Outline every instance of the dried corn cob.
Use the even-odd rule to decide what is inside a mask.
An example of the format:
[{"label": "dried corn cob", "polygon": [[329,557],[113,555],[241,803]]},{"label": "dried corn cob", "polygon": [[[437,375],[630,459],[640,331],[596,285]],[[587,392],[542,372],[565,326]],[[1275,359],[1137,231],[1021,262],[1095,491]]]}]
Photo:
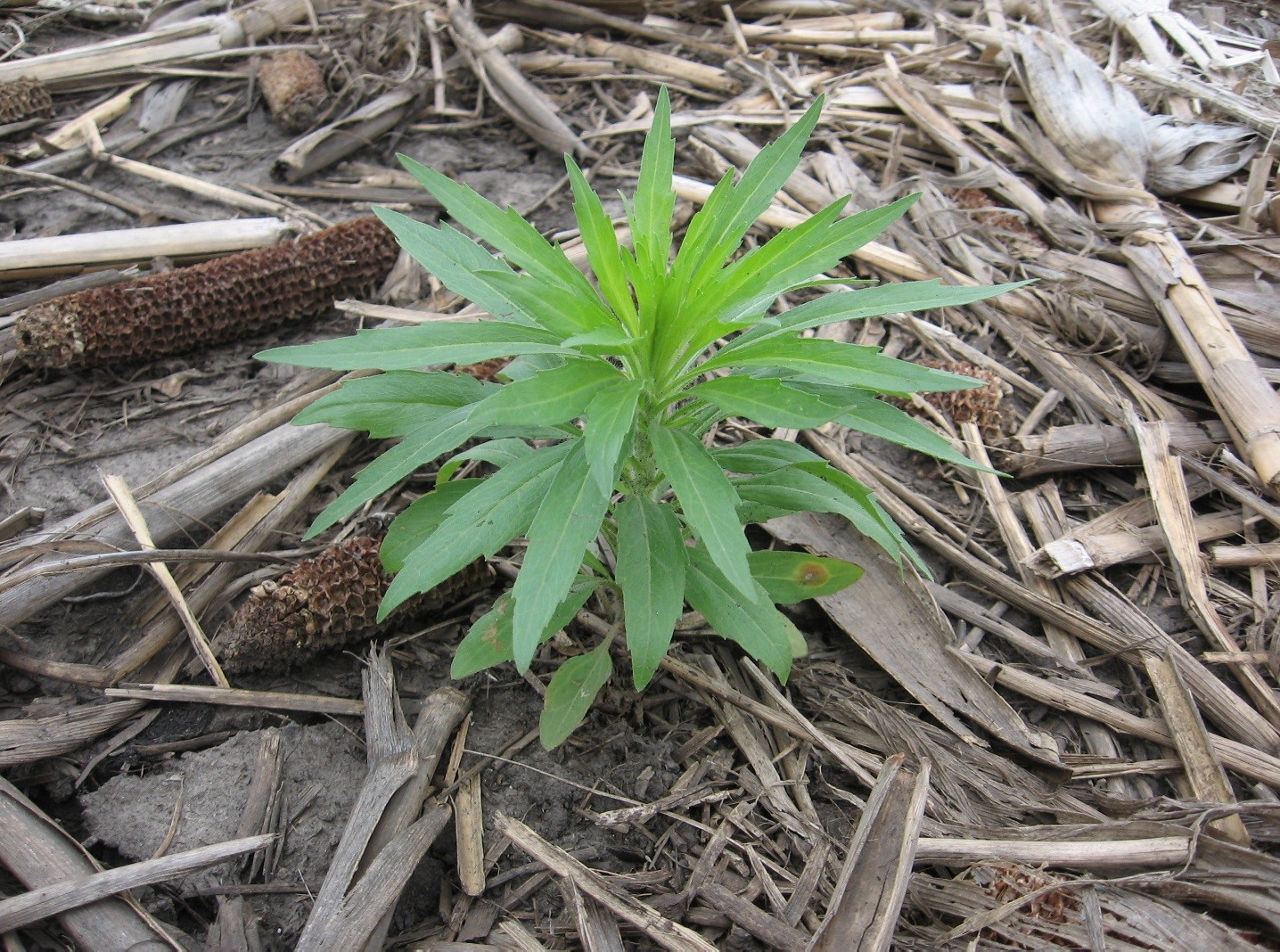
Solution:
[{"label": "dried corn cob", "polygon": [[970,390],[922,393],[920,397],[957,423],[975,422],[986,436],[993,437],[1000,434],[1003,421],[1003,417],[999,407],[1007,388],[993,372],[967,362],[931,359],[926,359],[919,362],[925,366],[986,381],[984,385]]},{"label": "dried corn cob", "polygon": [[[373,636],[380,629],[376,621],[378,606],[391,580],[379,561],[379,538],[360,535],[330,547],[278,579],[257,586],[217,638],[223,645],[219,660],[228,673],[241,673],[268,668],[283,670],[324,651]],[[492,573],[485,562],[478,561],[438,586],[404,604],[391,618],[438,610],[463,598],[469,591],[487,585]]]},{"label": "dried corn cob", "polygon": [[29,366],[62,369],[118,365],[186,352],[261,333],[323,313],[336,298],[367,293],[393,266],[399,251],[391,232],[374,217],[365,217],[270,247],[251,250],[188,267],[57,298],[31,308],[16,321],[19,355]]},{"label": "dried corn cob", "polygon": [[29,117],[46,115],[52,111],[52,98],[44,83],[37,79],[24,77],[16,80],[0,83],[0,123],[16,122]]},{"label": "dried corn cob", "polygon": [[292,132],[299,132],[313,125],[328,92],[318,64],[302,50],[287,50],[272,57],[259,68],[258,77],[264,98],[272,115],[281,127]]}]

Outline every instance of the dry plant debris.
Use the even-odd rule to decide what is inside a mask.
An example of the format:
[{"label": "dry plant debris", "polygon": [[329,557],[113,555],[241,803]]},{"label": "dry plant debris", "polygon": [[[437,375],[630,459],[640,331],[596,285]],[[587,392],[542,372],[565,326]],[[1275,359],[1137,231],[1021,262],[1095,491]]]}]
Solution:
[{"label": "dry plant debris", "polygon": [[[395,245],[373,232],[307,259],[338,284],[294,287],[238,256],[153,275],[24,276],[0,286],[0,490],[0,859],[25,947],[185,941],[225,950],[266,944],[254,911],[266,892],[294,905],[291,922],[386,949],[812,949],[860,935],[866,949],[1235,950],[1280,949],[1280,566],[1274,440],[1280,357],[1276,172],[1280,33],[1265,2],[1012,4],[780,0],[493,0],[412,4],[262,0],[186,24],[140,23],[138,5],[9,5],[0,75],[0,229],[18,241],[190,222],[226,232],[249,214],[346,221],[378,203],[417,202],[390,157],[400,149],[510,203],[571,246],[558,150],[572,148],[600,191],[630,191],[657,86],[672,87],[681,203],[696,204],[824,92],[829,104],[804,164],[755,227],[756,241],[849,193],[858,209],[921,191],[913,213],[837,275],[978,285],[1035,277],[1038,283],[993,302],[830,329],[843,339],[963,371],[991,385],[917,412],[1012,479],[922,471],[919,457],[836,428],[794,435],[874,491],[932,565],[934,580],[875,570],[876,602],[803,605],[792,615],[810,645],[786,688],[685,617],[674,653],[642,696],[617,679],[580,735],[554,758],[537,749],[535,689],[503,668],[444,689],[450,627],[376,654],[362,681],[349,652],[298,658],[293,644],[360,628],[383,580],[367,540],[347,569],[295,569],[326,597],[251,650],[235,689],[202,684],[171,608],[131,565],[105,563],[137,545],[108,505],[83,503],[97,466],[125,472],[179,586],[208,631],[228,628],[229,604],[264,577],[233,561],[173,561],[172,550],[276,558],[372,448],[287,419],[334,384],[332,375],[272,376],[248,357],[275,328],[274,344],[301,341],[289,322],[347,295],[370,295],[395,261]],[[76,885],[149,880],[126,865],[106,880],[80,846],[78,787],[150,786],[149,802],[180,805],[161,768],[178,751],[216,746],[273,718],[334,717],[355,741],[361,712],[371,762],[356,805],[332,812],[323,769],[292,780],[287,797],[263,770],[256,805],[224,797],[225,829],[202,846],[321,821],[343,843],[326,882],[275,879],[272,846],[203,892],[176,885],[105,899]],[[330,85],[317,128],[292,141],[259,102],[261,63],[305,49]],[[428,274],[395,272],[390,301],[353,305],[323,328],[336,336],[365,321],[467,320]],[[768,527],[774,542],[827,554],[857,540],[826,520]],[[601,621],[591,601],[542,651],[573,656]],[[410,480],[376,504],[395,513],[426,488]],[[156,819],[156,840],[194,820],[190,807]],[[721,427],[717,443],[786,435]],[[141,178],[122,158],[186,176]],[[553,664],[535,659],[529,680],[542,687]],[[315,237],[253,254],[287,257]],[[498,365],[458,368],[484,380]]]},{"label": "dry plant debris", "polygon": [[300,132],[313,125],[328,96],[328,91],[318,64],[315,60],[302,50],[289,50],[271,57],[259,69],[258,76],[264,98],[273,116],[281,127],[291,132]]}]

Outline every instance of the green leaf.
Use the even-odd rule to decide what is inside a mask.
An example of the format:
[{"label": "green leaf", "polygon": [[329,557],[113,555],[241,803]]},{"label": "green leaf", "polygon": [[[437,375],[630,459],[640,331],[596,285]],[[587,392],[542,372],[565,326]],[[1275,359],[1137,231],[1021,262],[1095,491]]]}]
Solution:
[{"label": "green leaf", "polygon": [[633,679],[637,690],[643,690],[652,678],[668,648],[684,603],[686,551],[678,518],[670,506],[639,497],[629,497],[617,507],[618,534],[616,579],[622,589],[627,646],[632,659]]},{"label": "green leaf", "polygon": [[[471,238],[447,224],[434,228],[393,211],[376,207],[374,211],[396,236],[396,241],[449,290],[485,309],[494,319],[515,321],[522,325],[536,322],[559,337],[565,337],[580,328],[554,311],[542,307],[529,314],[529,295],[521,299],[512,298],[510,286],[502,282],[503,275],[512,279],[515,274],[503,258],[493,256]],[[563,284],[534,277],[541,287],[561,289]],[[577,275],[580,284],[589,292],[590,286],[581,275]]]},{"label": "green leaf", "polygon": [[675,193],[672,184],[675,144],[671,134],[669,93],[663,86],[655,103],[653,121],[644,144],[634,202],[630,210],[630,221],[636,262],[642,275],[650,282],[665,274],[672,241],[672,217],[675,201]]},{"label": "green leaf", "polygon": [[619,380],[605,386],[592,399],[586,410],[585,447],[593,477],[604,494],[612,492],[627,441],[634,425],[637,405],[642,386],[637,380]]},{"label": "green leaf", "polygon": [[995,471],[971,460],[953,448],[949,441],[903,411],[868,394],[840,387],[788,380],[786,386],[821,398],[833,408],[833,419],[852,429],[875,436],[948,462],[968,468],[994,473]]},{"label": "green leaf", "polygon": [[586,354],[617,355],[632,353],[636,350],[642,339],[630,336],[621,326],[613,326],[575,335],[562,342],[562,346],[580,351]]},{"label": "green leaf", "polygon": [[560,366],[505,385],[476,406],[473,419],[486,426],[499,424],[548,426],[569,421],[582,416],[600,388],[623,379],[619,370],[605,360],[594,358],[574,358]]},{"label": "green leaf", "polygon": [[724,472],[700,442],[688,433],[665,426],[656,426],[648,432],[659,466],[670,482],[687,523],[732,585],[748,597],[756,589],[746,559],[750,548],[736,514],[738,496]]},{"label": "green leaf", "polygon": [[742,334],[720,351],[719,356],[760,340],[842,321],[949,306],[960,306],[995,296],[1030,283],[1025,281],[986,287],[969,287],[947,286],[932,280],[881,285],[853,291],[833,292],[793,308],[778,316],[769,318]]},{"label": "green leaf", "polygon": [[[509,591],[498,597],[492,608],[473,624],[457,648],[451,667],[450,677],[458,679],[495,665],[513,660],[512,603]],[[598,587],[600,579],[579,577],[565,600],[560,603],[539,640],[540,645],[569,623]]]},{"label": "green leaf", "polygon": [[299,413],[292,421],[298,425],[324,423],[341,428],[366,431],[375,439],[402,436],[449,410],[477,401],[485,395],[486,386],[469,376],[438,372],[396,371],[345,381],[339,389],[321,397]]},{"label": "green leaf", "polygon": [[824,102],[820,95],[802,117],[781,136],[761,149],[736,184],[719,194],[714,193],[691,220],[672,272],[691,275],[695,284],[709,268],[718,268],[736,250],[747,230],[767,208],[798,165],[800,155],[818,120]]},{"label": "green leaf", "polygon": [[487,558],[527,529],[563,460],[580,441],[570,440],[538,451],[505,467],[450,506],[443,521],[404,558],[404,565],[388,587],[379,611],[379,620],[383,619],[397,606],[417,593],[429,590],[481,556]]},{"label": "green leaf", "polygon": [[599,330],[618,327],[618,320],[604,305],[589,284],[585,290],[570,289],[558,284],[550,283],[527,272],[487,271],[477,273],[503,294],[527,318],[564,339]]},{"label": "green leaf", "polygon": [[600,291],[618,319],[635,334],[639,333],[635,306],[625,274],[619,245],[613,223],[605,211],[598,195],[592,190],[583,173],[571,156],[566,154],[565,162],[575,200],[573,207],[590,266],[596,277]]},{"label": "green leaf", "polygon": [[305,537],[309,539],[351,513],[361,505],[383,492],[419,467],[454,449],[476,434],[482,425],[471,420],[474,404],[447,412],[406,435],[400,443],[374,460],[359,473],[349,488],[319,514]]},{"label": "green leaf", "polygon": [[565,352],[555,335],[536,327],[495,320],[469,323],[452,321],[360,331],[353,336],[303,345],[275,348],[255,355],[260,360],[339,370],[372,370],[395,371],[421,368],[439,364],[466,364],[494,358],[525,354]]},{"label": "green leaf", "polygon": [[529,323],[529,318],[484,276],[497,270],[510,272],[510,266],[503,260],[491,254],[471,238],[447,224],[434,227],[385,208],[375,206],[373,211],[394,234],[398,242],[412,257],[450,290],[474,303],[496,319]]},{"label": "green leaf", "polygon": [[401,153],[398,158],[403,166],[433,195],[438,199],[454,219],[506,256],[512,264],[550,283],[555,283],[579,292],[590,293],[590,285],[559,248],[551,244],[513,208],[503,210],[465,185],[461,184]]},{"label": "green leaf", "polygon": [[869,514],[866,505],[867,491],[857,497],[849,495],[843,487],[835,486],[819,475],[797,466],[790,466],[761,475],[734,481],[743,504],[738,513],[744,521],[761,522],[780,515],[810,512],[829,512],[844,516],[861,532],[874,540],[897,558],[896,537],[887,531],[874,514]]},{"label": "green leaf", "polygon": [[401,569],[408,554],[436,529],[446,516],[446,510],[470,491],[484,482],[478,479],[463,479],[439,484],[435,490],[420,497],[412,503],[393,520],[380,547],[381,560],[386,571],[393,574]]},{"label": "green leaf", "polygon": [[819,426],[829,421],[839,412],[820,397],[810,395],[788,385],[785,380],[774,378],[756,378],[736,374],[705,381],[686,391],[684,396],[702,400],[717,407],[723,416],[738,416],[768,427],[803,429]]},{"label": "green leaf", "polygon": [[541,743],[548,750],[557,747],[581,724],[600,690],[612,675],[612,660],[609,650],[609,642],[605,641],[586,654],[566,660],[557,671],[548,684],[539,726]]},{"label": "green leaf", "polygon": [[877,347],[856,345],[823,339],[794,337],[766,339],[713,357],[697,368],[699,373],[722,368],[776,367],[800,374],[822,378],[826,381],[860,389],[903,396],[913,393],[964,390],[983,385],[984,381],[927,367],[883,355]]},{"label": "green leaf", "polygon": [[753,579],[749,599],[727,580],[705,550],[699,546],[688,550],[689,563],[686,579],[686,597],[692,607],[703,615],[714,630],[722,636],[738,643],[753,657],[761,661],[783,681],[788,677],[793,656],[794,626],[772,603],[763,587]]},{"label": "green leaf", "polygon": [[820,95],[802,117],[780,137],[760,150],[735,185],[729,173],[719,181],[703,206],[691,219],[662,295],[659,312],[666,319],[655,338],[655,360],[660,365],[667,365],[680,354],[699,329],[706,327],[706,315],[702,309],[688,305],[704,284],[737,249],[748,229],[765,210],[797,166],[801,152],[819,118],[823,100]]},{"label": "green leaf", "polygon": [[598,535],[609,501],[609,491],[602,492],[591,474],[583,442],[578,439],[567,455],[547,490],[527,533],[528,543],[521,569],[511,592],[514,602],[514,649],[517,668],[522,673],[527,670],[540,637],[558,604],[564,599],[582,563],[585,549]]},{"label": "green leaf", "polygon": [[749,558],[753,576],[763,587],[772,601],[778,604],[793,604],[809,598],[833,594],[855,583],[863,574],[863,569],[855,564],[836,558],[811,555],[804,552],[767,550],[752,552]]},{"label": "green leaf", "polygon": [[[728,266],[708,284],[703,296],[698,299],[707,309],[712,323],[727,325],[758,314],[782,293],[805,284],[829,270],[881,233],[908,210],[919,199],[919,194],[907,196],[889,205],[871,209],[837,220],[846,200],[836,201],[795,227],[783,231]],[[697,350],[710,343],[715,337],[704,335],[693,340]]]},{"label": "green leaf", "polygon": [[857,529],[884,549],[900,566],[904,557],[927,579],[933,579],[931,571],[912,547],[895,521],[881,506],[873,491],[846,473],[822,461],[818,463],[804,463],[799,467],[821,478],[833,486],[854,502],[863,515],[856,518],[846,515]]},{"label": "green leaf", "polygon": [[866,487],[822,461],[779,468],[749,479],[736,480],[735,485],[743,502],[738,511],[742,521],[763,522],[780,515],[809,512],[829,512],[842,516],[899,562],[906,556],[927,575],[928,571],[919,560],[897,526],[881,507]]},{"label": "green leaf", "polygon": [[523,438],[493,438],[453,455],[438,471],[436,481],[438,486],[448,483],[456,472],[468,461],[477,460],[489,463],[499,468],[505,466],[535,451]]},{"label": "green leaf", "polygon": [[823,458],[799,445],[786,440],[772,439],[752,439],[737,445],[712,449],[712,455],[720,466],[728,472],[758,475],[775,471],[793,464],[808,464],[827,465]]}]

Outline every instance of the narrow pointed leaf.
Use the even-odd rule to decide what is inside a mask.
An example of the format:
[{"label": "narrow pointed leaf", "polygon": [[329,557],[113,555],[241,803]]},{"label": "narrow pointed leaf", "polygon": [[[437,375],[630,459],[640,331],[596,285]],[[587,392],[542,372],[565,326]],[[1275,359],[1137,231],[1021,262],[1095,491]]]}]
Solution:
[{"label": "narrow pointed leaf", "polygon": [[586,409],[585,447],[592,474],[602,492],[611,493],[618,474],[620,464],[634,425],[641,384],[637,381],[619,379],[598,392]]},{"label": "narrow pointed leaf", "polygon": [[790,387],[802,388],[807,392],[819,391],[828,395],[835,411],[833,418],[848,427],[963,467],[991,472],[996,472],[971,460],[953,448],[949,441],[903,411],[868,394],[847,390],[842,395],[839,388],[809,384],[789,383]]},{"label": "narrow pointed leaf", "polygon": [[864,515],[858,519],[846,516],[865,535],[878,544],[901,565],[904,558],[926,579],[933,579],[931,571],[908,541],[900,527],[880,504],[873,491],[846,473],[822,461],[818,463],[801,463],[800,468],[819,477],[837,489],[854,502]]},{"label": "narrow pointed leaf", "polygon": [[743,504],[738,513],[744,521],[761,522],[776,516],[808,512],[829,512],[844,516],[860,531],[876,542],[897,559],[902,555],[898,546],[899,537],[886,529],[875,512],[869,511],[867,501],[869,494],[864,491],[861,496],[853,496],[819,476],[797,466],[790,466],[762,475],[734,482]]},{"label": "narrow pointed leaf", "polygon": [[857,345],[824,339],[792,337],[768,339],[715,356],[698,367],[699,372],[728,367],[738,368],[773,367],[860,389],[903,396],[913,393],[964,390],[983,385],[984,381],[919,365],[883,355],[878,347]]},{"label": "narrow pointed leaf", "polygon": [[438,372],[397,371],[345,381],[339,389],[318,399],[293,418],[296,425],[327,423],[332,426],[368,432],[375,439],[401,436],[423,425],[433,417],[478,400],[485,395],[486,386],[469,376]]},{"label": "narrow pointed leaf", "polygon": [[719,267],[737,248],[747,230],[766,209],[798,165],[800,154],[820,116],[824,98],[819,97],[802,117],[781,136],[761,149],[734,186],[723,194],[714,205],[710,199],[694,217],[677,258],[677,268],[687,259],[690,273],[696,281],[708,268]]},{"label": "narrow pointed leaf", "polygon": [[380,548],[380,555],[384,568],[390,573],[398,572],[403,566],[405,558],[434,531],[445,518],[447,510],[467,493],[483,483],[480,479],[462,479],[441,484],[437,488],[414,501],[391,522]]},{"label": "narrow pointed leaf", "polygon": [[644,144],[639,177],[630,216],[633,243],[636,250],[636,261],[644,275],[652,280],[665,271],[672,242],[672,217],[675,201],[675,194],[672,184],[675,144],[671,135],[669,94],[665,87],[660,92],[654,108],[653,122]]},{"label": "narrow pointed leaf", "polygon": [[585,655],[569,659],[562,664],[548,684],[539,726],[541,744],[548,750],[557,747],[581,724],[599,692],[612,675],[612,661],[607,640]]},{"label": "narrow pointed leaf", "polygon": [[503,468],[452,505],[436,529],[403,558],[405,563],[388,588],[379,611],[379,619],[385,618],[396,606],[417,593],[429,590],[479,557],[489,558],[499,549],[526,531],[563,459],[579,441],[567,442],[542,449]]},{"label": "narrow pointed leaf", "polygon": [[599,197],[591,188],[581,170],[571,156],[566,155],[565,160],[575,201],[573,207],[591,268],[596,277],[601,293],[617,317],[634,333],[638,332],[635,306],[624,271],[619,245],[613,223],[605,211]]},{"label": "narrow pointed leaf", "polygon": [[415,220],[398,212],[375,206],[373,211],[394,234],[401,247],[451,291],[473,302],[495,319],[508,319],[527,323],[528,319],[521,314],[519,308],[481,275],[498,270],[511,271],[510,266],[502,259],[493,255],[472,239],[446,224],[436,227]]},{"label": "narrow pointed leaf", "polygon": [[476,406],[474,419],[484,425],[554,425],[572,420],[583,415],[596,393],[604,386],[623,379],[621,373],[604,359],[579,359],[567,360],[562,366],[507,384]]},{"label": "narrow pointed leaf", "polygon": [[770,378],[754,378],[736,374],[705,381],[688,390],[685,395],[702,400],[719,408],[723,416],[738,416],[769,427],[803,429],[819,426],[831,420],[839,411],[820,397],[805,393],[794,387],[788,387],[784,379]]},{"label": "narrow pointed leaf", "polygon": [[771,472],[795,464],[808,464],[827,465],[823,458],[796,443],[777,439],[758,439],[744,442],[735,446],[722,447],[712,450],[712,455],[721,467],[730,472],[757,475]]},{"label": "narrow pointed leaf", "polygon": [[793,308],[746,331],[721,350],[723,354],[760,340],[842,321],[949,306],[960,306],[989,298],[1026,285],[1026,281],[992,286],[974,287],[947,286],[932,280],[880,285],[854,291],[833,292]]},{"label": "narrow pointed leaf", "polygon": [[649,432],[658,463],[670,482],[687,523],[726,578],[742,593],[749,597],[757,590],[746,561],[749,547],[736,513],[738,497],[727,476],[702,444],[688,433],[665,426],[657,426]]},{"label": "narrow pointed leaf", "polygon": [[584,353],[614,355],[627,353],[635,350],[642,338],[631,337],[621,326],[616,325],[575,335],[562,342],[562,346],[579,350]]},{"label": "narrow pointed leaf", "polygon": [[350,487],[319,514],[305,538],[310,538],[354,511],[361,505],[386,490],[419,467],[454,449],[473,436],[482,426],[469,419],[474,407],[466,406],[451,411],[406,435],[400,443],[373,461],[358,474]]},{"label": "narrow pointed leaf", "polygon": [[571,289],[539,278],[527,272],[487,271],[476,273],[503,295],[527,319],[564,338],[619,326],[617,318],[604,304],[589,285],[585,289]]},{"label": "narrow pointed leaf", "polygon": [[514,601],[514,650],[517,667],[522,673],[527,670],[539,639],[557,606],[565,597],[582,563],[584,551],[599,532],[609,500],[609,492],[603,492],[592,477],[582,441],[578,440],[567,455],[549,486],[527,533],[528,543],[521,569],[511,593]]},{"label": "narrow pointed leaf", "polygon": [[899,562],[905,557],[927,575],[927,570],[906,541],[899,528],[883,510],[869,489],[820,460],[816,463],[803,463],[773,470],[759,476],[735,481],[735,485],[743,502],[738,511],[740,520],[751,522],[764,522],[776,516],[807,512],[830,512],[842,516]]},{"label": "narrow pointed leaf", "polygon": [[457,471],[469,461],[482,461],[500,468],[528,455],[535,451],[524,439],[514,438],[493,438],[453,455],[445,464],[441,465],[436,477],[437,486],[441,486],[449,482]]},{"label": "narrow pointed leaf", "polygon": [[[871,209],[836,221],[844,201],[834,203],[793,228],[785,230],[729,266],[707,287],[706,304],[715,322],[725,324],[758,314],[782,293],[804,284],[828,271],[882,232],[906,212],[920,196],[908,195],[889,205]],[[695,345],[709,343],[715,338],[695,338]]]},{"label": "narrow pointed leaf", "polygon": [[400,162],[428,191],[438,199],[454,219],[505,255],[513,265],[569,288],[589,291],[589,285],[560,249],[549,242],[512,208],[502,209],[467,186],[457,182],[405,155],[398,155]]},{"label": "narrow pointed leaf", "polygon": [[515,355],[564,352],[555,335],[536,327],[494,320],[470,323],[447,322],[360,331],[354,336],[309,344],[271,349],[255,355],[261,360],[340,370],[371,370],[394,371],[418,369],[440,364],[462,364]]},{"label": "narrow pointed leaf", "polygon": [[627,646],[632,659],[633,679],[637,690],[643,690],[652,678],[668,648],[684,603],[686,551],[678,519],[671,507],[640,497],[630,497],[617,510],[618,533],[616,578],[623,591],[624,613]]},{"label": "narrow pointed leaf", "polygon": [[753,657],[761,661],[783,681],[788,677],[793,656],[794,626],[774,605],[758,582],[752,580],[751,597],[747,597],[726,579],[704,549],[696,547],[689,550],[689,561],[686,579],[686,597],[692,607],[703,615],[718,634],[739,644]]}]

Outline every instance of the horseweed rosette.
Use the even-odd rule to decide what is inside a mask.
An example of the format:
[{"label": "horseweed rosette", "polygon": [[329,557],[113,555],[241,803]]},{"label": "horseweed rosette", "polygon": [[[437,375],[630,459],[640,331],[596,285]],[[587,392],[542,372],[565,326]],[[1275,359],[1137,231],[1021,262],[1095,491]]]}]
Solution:
[{"label": "horseweed rosette", "polygon": [[[973,302],[1018,286],[953,287],[930,281],[844,287],[823,275],[902,216],[917,196],[849,215],[844,198],[740,255],[745,235],[796,167],[821,111],[821,98],[738,177],[726,173],[691,220],[677,248],[672,233],[674,152],[668,94],[661,91],[643,151],[638,181],[619,229],[571,156],[566,161],[588,274],[512,209],[501,209],[465,186],[402,155],[401,162],[442,205],[455,224],[428,225],[383,208],[376,211],[405,249],[448,288],[488,313],[486,317],[362,331],[351,337],[266,351],[266,360],[339,370],[376,370],[315,401],[294,422],[322,422],[400,441],[368,465],[315,522],[309,534],[320,533],[419,468],[443,458],[434,489],[414,501],[391,525],[380,552],[387,570],[396,573],[381,605],[381,615],[521,537],[527,541],[515,584],[470,629],[457,648],[451,671],[458,678],[506,661],[527,672],[536,650],[595,596],[616,622],[592,648],[561,663],[547,688],[540,733],[546,747],[558,746],[581,721],[614,668],[613,642],[622,636],[637,690],[653,679],[686,603],[784,681],[805,642],[778,605],[839,591],[861,576],[857,565],[801,552],[752,551],[743,526],[793,512],[837,512],[901,563],[924,567],[870,490],[798,444],[759,438],[731,446],[708,446],[705,436],[721,421],[734,416],[766,428],[812,428],[832,421],[957,465],[974,466],[947,441],[881,397],[972,388],[982,382],[885,356],[877,349],[808,336],[805,332],[836,322]],[[434,368],[510,357],[503,382],[485,382]],[[819,286],[826,292],[779,313],[772,306],[784,294]],[[484,463],[489,476],[459,477],[467,461]]]}]

